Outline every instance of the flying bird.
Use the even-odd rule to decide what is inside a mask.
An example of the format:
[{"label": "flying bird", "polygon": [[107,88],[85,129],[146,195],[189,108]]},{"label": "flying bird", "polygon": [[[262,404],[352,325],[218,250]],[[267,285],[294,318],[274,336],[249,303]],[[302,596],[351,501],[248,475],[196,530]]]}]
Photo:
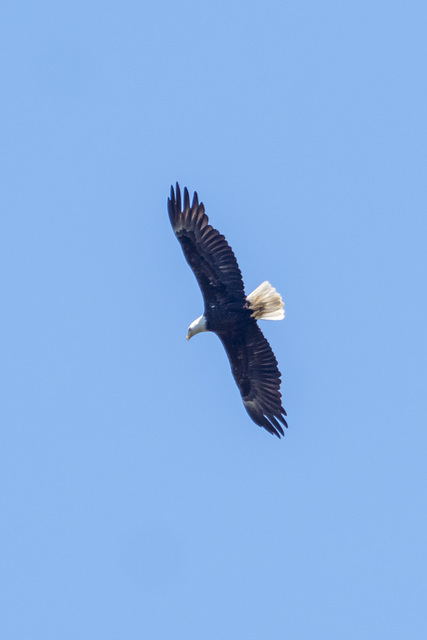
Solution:
[{"label": "flying bird", "polygon": [[197,280],[204,299],[205,313],[191,323],[188,330],[187,340],[199,332],[210,331],[216,333],[225,348],[234,378],[240,391],[245,408],[254,422],[279,438],[284,435],[283,426],[287,428],[286,413],[282,405],[280,386],[281,375],[273,352],[257,323],[258,319],[279,320],[284,318],[284,304],[280,295],[266,280],[246,297],[241,273],[233,251],[222,234],[209,224],[203,203],[199,203],[196,191],[191,205],[187,188],[185,188],[183,206],[179,184],[176,182],[176,192],[171,186],[171,195],[168,201],[168,211],[173,230],[181,245],[185,257]]}]

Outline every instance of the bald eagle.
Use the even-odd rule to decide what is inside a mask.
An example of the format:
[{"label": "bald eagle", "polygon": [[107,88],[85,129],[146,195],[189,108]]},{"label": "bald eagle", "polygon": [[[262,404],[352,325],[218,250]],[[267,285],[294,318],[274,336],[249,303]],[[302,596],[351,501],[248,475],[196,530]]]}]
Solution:
[{"label": "bald eagle", "polygon": [[263,283],[249,295],[245,295],[242,277],[236,258],[225,237],[210,225],[203,203],[199,203],[196,191],[191,205],[188,190],[184,189],[184,201],[182,206],[180,187],[176,182],[176,194],[172,186],[168,202],[168,211],[173,230],[180,243],[186,259],[196,277],[204,299],[204,314],[191,323],[188,330],[187,339],[200,332],[209,331],[216,333],[225,348],[234,378],[240,391],[245,408],[254,422],[279,438],[284,434],[283,426],[287,427],[286,412],[282,405],[280,389],[280,372],[273,352],[257,323],[258,319],[278,320],[284,318],[284,304],[280,296],[268,282]]}]

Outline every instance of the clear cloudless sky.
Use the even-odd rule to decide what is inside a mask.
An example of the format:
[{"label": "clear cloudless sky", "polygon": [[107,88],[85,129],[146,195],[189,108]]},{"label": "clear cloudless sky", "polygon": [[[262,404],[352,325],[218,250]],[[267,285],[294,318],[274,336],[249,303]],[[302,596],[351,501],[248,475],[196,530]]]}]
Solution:
[{"label": "clear cloudless sky", "polygon": [[[427,5],[422,1],[237,1],[5,2],[0,9],[1,150],[0,193],[1,402],[0,411],[0,637],[8,640],[265,639],[426,639],[427,539],[426,221]],[[286,301],[286,320],[261,324],[280,364],[289,429],[280,441],[252,423],[244,409],[220,341],[211,333],[184,340],[189,323],[203,312],[202,296],[169,225],[166,202],[174,181],[198,192],[213,225],[225,235],[237,255],[248,292],[268,278]]]}]

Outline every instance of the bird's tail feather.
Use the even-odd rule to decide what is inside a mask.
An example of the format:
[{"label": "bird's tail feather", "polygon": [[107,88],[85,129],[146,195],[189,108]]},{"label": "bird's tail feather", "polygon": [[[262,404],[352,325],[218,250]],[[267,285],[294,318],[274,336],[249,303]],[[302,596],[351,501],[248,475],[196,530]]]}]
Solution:
[{"label": "bird's tail feather", "polygon": [[249,304],[249,308],[252,312],[252,316],[257,320],[261,319],[270,320],[282,320],[285,316],[284,307],[284,303],[280,295],[272,285],[267,280],[261,284],[250,294],[246,298]]}]

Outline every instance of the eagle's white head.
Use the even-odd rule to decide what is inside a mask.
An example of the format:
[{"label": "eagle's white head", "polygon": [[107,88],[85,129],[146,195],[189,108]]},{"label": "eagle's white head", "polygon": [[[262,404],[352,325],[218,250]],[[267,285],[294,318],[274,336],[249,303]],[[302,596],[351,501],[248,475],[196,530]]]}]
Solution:
[{"label": "eagle's white head", "polygon": [[202,332],[207,331],[206,324],[206,316],[202,315],[191,323],[188,330],[187,336],[186,337],[189,341],[191,337],[198,333]]}]

